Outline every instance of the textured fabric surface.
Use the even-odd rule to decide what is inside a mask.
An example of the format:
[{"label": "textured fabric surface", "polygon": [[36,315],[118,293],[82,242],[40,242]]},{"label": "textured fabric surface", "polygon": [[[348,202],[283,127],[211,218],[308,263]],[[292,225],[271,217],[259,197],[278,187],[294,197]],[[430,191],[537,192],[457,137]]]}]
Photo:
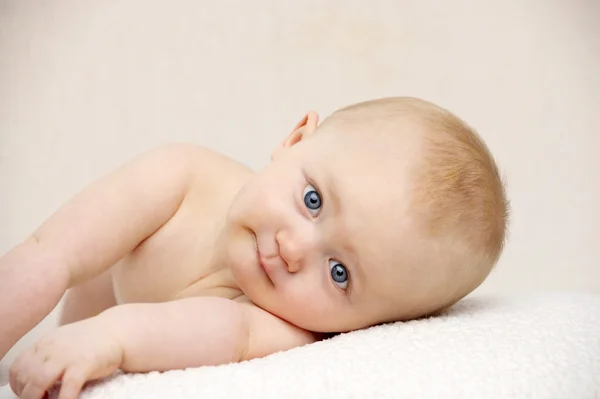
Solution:
[{"label": "textured fabric surface", "polygon": [[[565,294],[515,300],[485,299],[478,298],[466,299],[450,311],[438,317],[375,327],[338,336],[328,340],[244,363],[157,373],[120,375],[89,385],[82,395],[81,399],[170,398],[221,398],[244,397],[277,398],[416,398],[600,398],[600,296]],[[14,398],[8,387],[0,388],[0,398]]]}]

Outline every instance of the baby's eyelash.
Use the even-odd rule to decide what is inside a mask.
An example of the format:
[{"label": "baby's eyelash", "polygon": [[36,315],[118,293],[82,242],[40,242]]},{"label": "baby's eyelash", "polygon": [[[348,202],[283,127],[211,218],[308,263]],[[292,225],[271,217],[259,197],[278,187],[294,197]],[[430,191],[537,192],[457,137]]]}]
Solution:
[{"label": "baby's eyelash", "polygon": [[321,202],[323,202],[323,197],[322,192],[319,187],[313,180],[309,179],[307,179],[307,184],[311,185],[315,190],[318,194],[321,199]]},{"label": "baby's eyelash", "polygon": [[345,295],[351,299],[352,297],[354,283],[353,278],[353,274],[350,267],[345,263],[341,262],[339,262],[343,264],[346,269],[346,270],[348,277],[348,283],[346,289],[344,290]]},{"label": "baby's eyelash", "polygon": [[305,184],[309,184],[314,187],[317,192],[321,197],[321,199],[323,199],[322,196],[321,191],[318,184],[311,178],[309,176],[304,170],[302,173],[304,178]]},{"label": "baby's eyelash", "polygon": [[344,289],[344,294],[349,297],[351,296],[351,294],[353,283],[349,269],[347,266],[345,266],[348,274],[348,284],[345,290]]}]

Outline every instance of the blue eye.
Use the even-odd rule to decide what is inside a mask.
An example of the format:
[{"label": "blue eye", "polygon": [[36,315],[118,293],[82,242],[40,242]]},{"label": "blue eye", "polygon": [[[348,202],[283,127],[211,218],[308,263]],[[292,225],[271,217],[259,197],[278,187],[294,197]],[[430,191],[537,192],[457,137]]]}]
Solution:
[{"label": "blue eye", "polygon": [[303,198],[305,206],[307,207],[309,211],[313,216],[317,216],[319,212],[322,205],[322,201],[320,195],[312,185],[308,184],[307,185],[304,190],[303,194]]},{"label": "blue eye", "polygon": [[349,280],[348,272],[345,266],[338,262],[330,259],[329,263],[331,276],[334,282],[338,287],[342,289],[346,289],[348,284],[348,278]]}]

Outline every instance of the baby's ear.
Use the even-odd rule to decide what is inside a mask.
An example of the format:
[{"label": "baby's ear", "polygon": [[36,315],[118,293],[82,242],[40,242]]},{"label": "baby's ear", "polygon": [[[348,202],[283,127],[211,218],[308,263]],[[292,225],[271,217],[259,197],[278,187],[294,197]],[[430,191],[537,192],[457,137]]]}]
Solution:
[{"label": "baby's ear", "polygon": [[317,129],[319,117],[317,113],[313,111],[309,111],[294,128],[292,132],[273,150],[271,157],[272,160],[279,156],[282,151],[291,147],[299,142],[304,138],[313,133]]}]

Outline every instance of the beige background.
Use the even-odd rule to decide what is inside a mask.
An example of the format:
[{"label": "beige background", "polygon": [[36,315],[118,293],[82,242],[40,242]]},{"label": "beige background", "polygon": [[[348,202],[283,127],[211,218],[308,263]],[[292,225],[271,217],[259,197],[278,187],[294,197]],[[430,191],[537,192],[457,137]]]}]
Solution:
[{"label": "beige background", "polygon": [[38,1],[0,0],[0,253],[6,252],[84,185],[146,148],[168,141],[191,141],[208,145],[257,169],[266,164],[271,148],[288,133],[305,111],[312,108],[324,115],[348,103],[381,96],[406,95],[422,97],[451,109],[478,129],[495,154],[506,177],[513,208],[510,240],[499,266],[477,293],[509,294],[553,290],[600,291],[600,177],[600,159],[596,157],[600,141],[600,2],[591,0],[420,1],[416,0],[324,1],[238,0],[218,1]]}]

